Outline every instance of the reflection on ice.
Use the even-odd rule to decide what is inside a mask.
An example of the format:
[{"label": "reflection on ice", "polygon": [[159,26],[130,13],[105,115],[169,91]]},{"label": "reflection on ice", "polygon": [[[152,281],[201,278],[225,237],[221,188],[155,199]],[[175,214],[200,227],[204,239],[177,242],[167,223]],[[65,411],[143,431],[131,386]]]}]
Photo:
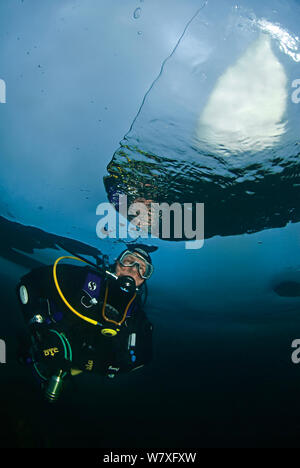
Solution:
[{"label": "reflection on ice", "polygon": [[200,117],[197,130],[197,137],[202,144],[207,143],[215,148],[222,148],[223,156],[225,149],[225,154],[249,151],[261,151],[278,143],[280,137],[285,131],[285,125],[283,121],[287,105],[287,77],[283,67],[280,63],[272,50],[270,37],[263,34],[246,50],[234,66],[230,66],[218,80]]},{"label": "reflection on ice", "polygon": [[108,166],[108,175],[103,179],[109,200],[118,210],[118,195],[127,194],[130,205],[136,201],[162,203],[205,203],[205,239],[218,235],[224,236],[255,232],[300,221],[299,198],[299,114],[297,82],[299,77],[297,57],[300,53],[299,40],[295,33],[297,26],[293,18],[289,18],[290,2],[284,2],[278,11],[273,10],[273,2],[269,0],[250,8],[236,5],[232,0],[219,0],[217,12],[213,2],[209,2],[191,18],[170,54],[164,61],[158,75],[145,95],[134,121]]},{"label": "reflection on ice", "polygon": [[270,34],[274,39],[279,41],[281,50],[288,55],[296,62],[300,62],[299,43],[299,39],[297,36],[293,37],[289,32],[284,29],[277,24],[273,24],[265,19],[257,20],[257,24],[261,30],[266,32]]}]

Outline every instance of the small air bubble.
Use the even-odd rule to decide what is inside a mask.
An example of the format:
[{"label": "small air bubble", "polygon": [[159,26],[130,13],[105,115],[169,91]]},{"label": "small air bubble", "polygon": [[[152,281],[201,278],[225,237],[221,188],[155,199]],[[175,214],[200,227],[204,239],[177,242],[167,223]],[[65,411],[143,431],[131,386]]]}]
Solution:
[{"label": "small air bubble", "polygon": [[133,14],[134,19],[136,19],[140,18],[141,14],[141,8],[139,7],[137,8],[136,8]]}]

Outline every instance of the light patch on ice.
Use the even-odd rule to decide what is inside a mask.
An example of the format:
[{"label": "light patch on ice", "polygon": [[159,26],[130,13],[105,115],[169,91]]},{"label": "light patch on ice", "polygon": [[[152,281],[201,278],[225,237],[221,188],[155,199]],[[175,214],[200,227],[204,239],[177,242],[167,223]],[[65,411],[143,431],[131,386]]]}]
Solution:
[{"label": "light patch on ice", "polygon": [[259,151],[277,144],[281,135],[285,132],[286,125],[283,120],[286,111],[288,95],[287,90],[287,77],[283,67],[271,49],[271,38],[264,33],[258,38],[239,59],[235,65],[228,68],[218,80],[199,119],[196,133],[198,145],[206,143],[216,149],[222,147],[222,154],[249,151]]},{"label": "light patch on ice", "polygon": [[278,25],[270,22],[264,19],[262,19],[257,21],[257,24],[261,30],[269,34],[275,39],[279,41],[281,50],[282,50],[292,58],[295,62],[300,62],[299,44],[300,44],[298,36],[293,37],[290,33]]}]

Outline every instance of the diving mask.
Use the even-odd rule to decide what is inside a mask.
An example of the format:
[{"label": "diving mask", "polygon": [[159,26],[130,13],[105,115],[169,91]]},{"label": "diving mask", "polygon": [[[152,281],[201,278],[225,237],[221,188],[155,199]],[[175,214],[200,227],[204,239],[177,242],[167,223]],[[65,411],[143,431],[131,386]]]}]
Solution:
[{"label": "diving mask", "polygon": [[147,280],[150,278],[153,272],[153,266],[141,255],[140,255],[136,252],[132,252],[128,250],[126,250],[121,256],[119,259],[119,263],[124,267],[132,267],[136,266],[139,274],[142,279]]}]

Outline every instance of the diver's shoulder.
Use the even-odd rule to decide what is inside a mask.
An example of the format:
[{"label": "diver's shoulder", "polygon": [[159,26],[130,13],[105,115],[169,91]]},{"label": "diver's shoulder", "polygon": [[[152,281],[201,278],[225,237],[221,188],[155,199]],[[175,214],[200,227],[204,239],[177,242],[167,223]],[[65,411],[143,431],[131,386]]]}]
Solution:
[{"label": "diver's shoulder", "polygon": [[[66,264],[61,264],[57,265],[56,270],[56,276],[58,280],[68,280],[68,282],[74,282],[74,286],[78,281],[84,280],[89,274],[92,274],[101,277],[101,274],[102,273],[87,265],[81,266]],[[32,270],[21,277],[20,284],[35,284],[36,286],[53,282],[54,272],[54,263],[49,265],[45,265]]]},{"label": "diver's shoulder", "polygon": [[34,281],[41,279],[43,277],[47,276],[51,273],[52,267],[49,265],[44,265],[42,266],[34,269],[28,272],[24,275],[21,277],[20,282],[23,283]]}]

